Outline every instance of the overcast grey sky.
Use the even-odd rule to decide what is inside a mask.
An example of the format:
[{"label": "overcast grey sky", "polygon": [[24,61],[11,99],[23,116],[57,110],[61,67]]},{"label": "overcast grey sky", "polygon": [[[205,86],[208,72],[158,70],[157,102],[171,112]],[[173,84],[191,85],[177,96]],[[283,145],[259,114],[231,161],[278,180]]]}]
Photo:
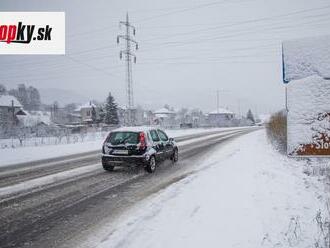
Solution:
[{"label": "overcast grey sky", "polygon": [[205,111],[216,109],[216,90],[222,90],[220,97],[220,104],[237,112],[240,104],[242,113],[249,108],[260,113],[278,110],[284,107],[284,90],[282,82],[281,61],[281,40],[320,35],[330,33],[330,0],[206,0],[202,1],[182,0],[144,0],[140,1],[106,0],[59,0],[55,1],[45,0],[1,0],[0,6],[2,11],[66,11],[66,56],[36,56],[8,56],[0,55],[0,63],[1,69],[0,82],[11,88],[22,82],[39,88],[55,88],[72,90],[91,99],[103,101],[110,90],[121,105],[125,105],[125,65],[119,58],[120,47],[116,42],[116,35],[124,31],[119,29],[118,22],[124,19],[127,10],[131,21],[137,28],[136,39],[141,47],[137,52],[137,64],[133,66],[133,76],[135,103],[153,109],[168,104],[178,107],[200,108]]}]

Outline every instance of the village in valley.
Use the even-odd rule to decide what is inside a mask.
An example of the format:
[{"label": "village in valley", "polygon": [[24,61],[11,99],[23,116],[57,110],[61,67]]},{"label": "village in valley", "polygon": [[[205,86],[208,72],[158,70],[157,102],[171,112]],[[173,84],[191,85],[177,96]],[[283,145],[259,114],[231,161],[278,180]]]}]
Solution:
[{"label": "village in valley", "polygon": [[146,248],[216,247],[233,248],[330,248],[330,0],[270,0],[126,1],[54,1],[40,0],[18,1],[2,0],[0,15],[0,206],[0,248]]},{"label": "village in valley", "polygon": [[[56,101],[52,104],[43,104],[38,89],[21,84],[15,89],[8,89],[4,86],[0,84],[0,123],[1,129],[0,138],[6,140],[10,139],[11,143],[2,142],[1,147],[5,148],[10,146],[17,147],[25,145],[25,140],[29,138],[43,138],[41,142],[45,142],[44,137],[50,136],[59,138],[73,134],[79,135],[82,140],[89,132],[104,131],[108,131],[116,127],[129,124],[129,115],[133,116],[133,123],[138,126],[147,125],[156,125],[168,129],[212,127],[231,127],[255,125],[262,125],[262,121],[249,110],[247,114],[242,115],[236,114],[228,108],[217,106],[214,111],[204,112],[197,108],[182,108],[178,109],[168,105],[158,109],[145,109],[139,106],[129,110],[124,106],[119,106],[116,102],[115,98],[110,93],[103,103],[94,100],[90,100],[84,103],[76,103],[62,104]],[[76,141],[80,140],[76,137]],[[40,142],[36,142],[38,146]]]}]

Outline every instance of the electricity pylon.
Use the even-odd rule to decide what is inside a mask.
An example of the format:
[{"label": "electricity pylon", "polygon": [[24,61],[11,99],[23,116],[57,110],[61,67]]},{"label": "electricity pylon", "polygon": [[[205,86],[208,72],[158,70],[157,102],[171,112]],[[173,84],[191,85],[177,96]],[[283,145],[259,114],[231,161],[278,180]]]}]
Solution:
[{"label": "electricity pylon", "polygon": [[[133,51],[138,49],[138,44],[131,36],[131,32],[132,30],[134,37],[136,32],[136,28],[132,25],[130,24],[129,19],[128,12],[126,15],[126,21],[120,21],[119,25],[121,26],[125,26],[126,30],[126,31],[125,35],[118,35],[117,38],[117,43],[119,44],[121,39],[126,41],[126,49],[124,50],[120,50],[120,59],[122,59],[124,54],[126,65],[126,90],[127,100],[128,120],[128,124],[130,125],[134,125],[134,121],[133,114],[134,104],[132,74],[132,68],[131,61],[132,63],[132,58],[134,59],[134,63],[136,63],[136,57]],[[135,48],[132,48],[131,44],[135,44]]]}]

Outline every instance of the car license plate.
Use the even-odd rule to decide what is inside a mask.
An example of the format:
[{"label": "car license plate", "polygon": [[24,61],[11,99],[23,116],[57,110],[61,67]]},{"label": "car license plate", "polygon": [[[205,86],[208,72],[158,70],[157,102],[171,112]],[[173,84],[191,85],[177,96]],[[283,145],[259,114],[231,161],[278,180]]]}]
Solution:
[{"label": "car license plate", "polygon": [[115,150],[114,149],[113,154],[124,155],[128,155],[128,150]]}]

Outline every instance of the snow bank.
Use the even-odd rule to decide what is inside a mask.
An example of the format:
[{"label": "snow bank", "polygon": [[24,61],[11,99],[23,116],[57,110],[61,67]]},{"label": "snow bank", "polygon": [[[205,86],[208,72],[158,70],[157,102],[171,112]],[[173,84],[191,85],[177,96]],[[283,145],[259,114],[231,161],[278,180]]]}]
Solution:
[{"label": "snow bank", "polygon": [[294,80],[300,79],[314,75],[318,75],[324,78],[330,78],[330,35],[328,36],[324,36],[294,40],[287,41],[283,42],[283,59],[284,81],[287,82]]},{"label": "snow bank", "polygon": [[85,142],[89,142],[104,139],[108,133],[104,131],[91,131],[93,132],[68,134],[68,135],[63,134],[58,136],[54,136],[28,137],[24,138],[21,146],[19,139],[15,138],[16,139],[0,139],[0,149],[19,149],[23,147],[32,146],[37,146],[60,145],[64,145]]},{"label": "snow bank", "polygon": [[43,146],[39,146],[23,147],[15,149],[0,149],[0,167],[9,165],[14,164],[28,162],[45,159],[53,158],[80,153],[98,150],[101,152],[102,140],[98,140],[94,141],[84,142],[72,144],[51,145]]},{"label": "snow bank", "polygon": [[320,200],[323,192],[314,186],[314,182],[301,171],[302,163],[290,159],[275,152],[267,141],[263,130],[248,134],[232,141],[208,157],[208,159],[197,167],[195,173],[139,204],[115,223],[111,222],[92,233],[82,246],[103,248],[112,247],[162,248],[169,247],[242,247],[246,248],[267,247],[314,247],[318,232],[314,219],[318,209],[322,209],[323,204]]},{"label": "snow bank", "polygon": [[295,80],[291,81],[288,85],[288,122],[288,154],[290,154],[296,150],[301,145],[315,143],[315,138],[319,136],[322,133],[330,137],[330,116],[326,116],[330,113],[330,80],[325,80],[318,76],[310,76],[305,79]]}]

